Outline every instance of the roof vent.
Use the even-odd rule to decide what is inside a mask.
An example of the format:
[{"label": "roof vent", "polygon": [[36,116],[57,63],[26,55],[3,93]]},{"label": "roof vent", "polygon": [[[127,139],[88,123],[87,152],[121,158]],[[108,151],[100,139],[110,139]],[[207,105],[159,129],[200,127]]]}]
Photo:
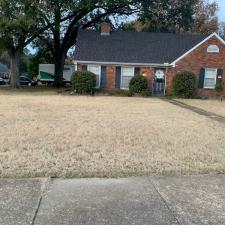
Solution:
[{"label": "roof vent", "polygon": [[103,22],[101,25],[101,35],[106,36],[110,35],[111,30],[111,26],[110,23],[106,22]]},{"label": "roof vent", "polygon": [[219,53],[220,51],[219,47],[216,45],[210,45],[207,50],[208,53]]}]

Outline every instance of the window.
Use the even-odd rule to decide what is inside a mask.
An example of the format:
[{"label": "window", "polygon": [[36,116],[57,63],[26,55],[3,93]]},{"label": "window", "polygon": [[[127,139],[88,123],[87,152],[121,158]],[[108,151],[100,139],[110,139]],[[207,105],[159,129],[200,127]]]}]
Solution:
[{"label": "window", "polygon": [[214,89],[216,84],[217,74],[217,69],[206,69],[205,72],[204,87],[205,88],[207,88]]},{"label": "window", "polygon": [[122,67],[121,70],[121,89],[127,89],[129,88],[129,84],[131,80],[134,75],[134,67]]},{"label": "window", "polygon": [[220,51],[218,46],[216,45],[210,45],[207,50],[208,53],[219,53],[219,51]]},{"label": "window", "polygon": [[87,71],[88,69],[88,71],[93,73],[96,74],[96,88],[100,88],[101,74],[101,66],[97,65],[88,65]]}]

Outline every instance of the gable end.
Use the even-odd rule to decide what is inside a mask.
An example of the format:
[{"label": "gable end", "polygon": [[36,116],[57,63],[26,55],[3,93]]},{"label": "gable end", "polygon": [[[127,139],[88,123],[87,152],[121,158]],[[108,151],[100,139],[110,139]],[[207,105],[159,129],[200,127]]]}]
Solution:
[{"label": "gable end", "polygon": [[213,37],[215,37],[221,42],[225,45],[225,41],[216,33],[214,33],[210,35],[205,39],[199,43],[191,49],[185,53],[170,64],[174,67],[175,67],[177,62],[178,62],[182,59],[188,55],[203,44],[204,43]]}]

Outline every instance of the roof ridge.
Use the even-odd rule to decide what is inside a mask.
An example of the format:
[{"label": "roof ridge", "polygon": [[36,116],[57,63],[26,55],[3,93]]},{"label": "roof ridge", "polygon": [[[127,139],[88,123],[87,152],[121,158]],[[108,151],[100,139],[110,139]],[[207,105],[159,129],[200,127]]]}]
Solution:
[{"label": "roof ridge", "polygon": [[[154,34],[159,35],[157,34],[166,35],[183,36],[190,36],[194,37],[192,36],[201,37],[206,37],[210,35],[203,34],[187,33],[181,33],[165,32],[156,32],[140,31],[141,32],[129,30],[128,31],[120,30],[112,30],[112,33],[127,33],[144,34]],[[80,29],[80,31],[89,31],[95,33],[99,33],[100,35],[100,31],[92,29]]]}]

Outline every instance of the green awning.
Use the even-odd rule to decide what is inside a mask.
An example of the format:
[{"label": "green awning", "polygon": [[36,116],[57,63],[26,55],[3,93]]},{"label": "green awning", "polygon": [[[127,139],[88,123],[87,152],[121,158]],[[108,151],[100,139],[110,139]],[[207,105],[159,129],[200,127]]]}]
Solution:
[{"label": "green awning", "polygon": [[54,75],[46,72],[40,71],[40,80],[49,80],[54,81]]}]

